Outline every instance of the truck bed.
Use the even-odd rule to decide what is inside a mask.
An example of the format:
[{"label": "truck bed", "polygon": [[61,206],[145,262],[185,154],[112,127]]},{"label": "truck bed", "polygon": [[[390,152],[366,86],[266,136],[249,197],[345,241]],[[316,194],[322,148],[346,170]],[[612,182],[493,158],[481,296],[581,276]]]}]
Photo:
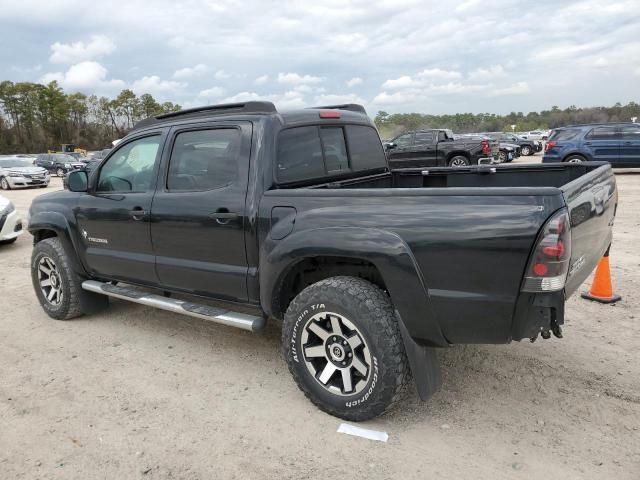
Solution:
[{"label": "truck bed", "polygon": [[[593,270],[611,242],[611,227],[617,202],[615,179],[609,165],[603,162],[586,162],[581,164],[509,165],[396,171],[304,188],[278,189],[265,192],[261,205],[262,215],[269,216],[272,209],[287,206],[294,212],[285,243],[299,236],[301,249],[308,249],[310,244],[329,230],[336,229],[336,236],[346,243],[349,232],[361,232],[351,240],[363,259],[376,259],[384,234],[389,233],[401,241],[398,248],[406,248],[419,271],[428,296],[429,307],[419,306],[414,313],[426,319],[408,324],[412,336],[440,345],[426,326],[435,322],[447,343],[501,343],[514,339],[526,338],[530,332],[517,324],[525,317],[516,314],[515,306],[543,299],[521,293],[521,284],[529,258],[539,232],[550,216],[565,207],[571,219],[572,253],[570,271],[563,291],[554,297],[554,308],[561,308],[565,298],[572,294]],[[272,233],[280,233],[288,222],[271,217]],[[418,304],[417,294],[407,295],[407,308]],[[331,241],[323,240],[326,249],[332,252]],[[277,247],[266,239],[268,249]],[[335,249],[335,255],[341,255],[341,249]],[[405,292],[395,292],[400,299]]]},{"label": "truck bed", "polygon": [[504,188],[527,187],[553,187],[560,188],[566,185],[601,166],[607,164],[603,162],[585,162],[580,164],[572,163],[568,164],[473,166],[462,168],[452,168],[438,167],[419,169],[403,169],[372,176],[317,185],[310,188],[342,188],[357,189],[380,188],[447,188],[464,187],[479,188],[500,187]]}]

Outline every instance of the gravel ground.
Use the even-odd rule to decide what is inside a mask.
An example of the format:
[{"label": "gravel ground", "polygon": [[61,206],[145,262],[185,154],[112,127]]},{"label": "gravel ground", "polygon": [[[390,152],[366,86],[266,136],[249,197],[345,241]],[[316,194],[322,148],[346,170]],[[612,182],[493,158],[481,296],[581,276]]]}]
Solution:
[{"label": "gravel ground", "polygon": [[[262,336],[115,300],[107,312],[66,322],[50,320],[41,309],[32,290],[29,274],[31,237],[26,233],[13,245],[0,248],[0,479],[78,479],[341,478],[458,478],[640,479],[640,254],[636,244],[640,230],[640,174],[618,174],[620,201],[611,258],[614,287],[624,300],[613,307],[592,303],[575,296],[568,301],[564,339],[497,346],[459,346],[440,352],[444,377],[444,388],[427,403],[420,402],[413,390],[392,413],[362,426],[389,432],[388,444],[335,433],[341,421],[315,409],[294,384],[279,354],[279,328],[273,322]],[[3,192],[23,213],[43,190]],[[60,189],[58,178],[46,191]]]}]

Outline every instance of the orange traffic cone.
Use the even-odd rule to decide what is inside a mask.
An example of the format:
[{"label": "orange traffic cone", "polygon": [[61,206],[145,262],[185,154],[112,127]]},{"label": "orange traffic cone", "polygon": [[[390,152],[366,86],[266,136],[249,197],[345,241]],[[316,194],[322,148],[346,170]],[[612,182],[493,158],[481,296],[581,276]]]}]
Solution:
[{"label": "orange traffic cone", "polygon": [[621,296],[614,294],[612,288],[609,260],[609,250],[608,248],[598,264],[592,286],[590,291],[580,294],[583,298],[607,304],[616,302],[620,300]]}]

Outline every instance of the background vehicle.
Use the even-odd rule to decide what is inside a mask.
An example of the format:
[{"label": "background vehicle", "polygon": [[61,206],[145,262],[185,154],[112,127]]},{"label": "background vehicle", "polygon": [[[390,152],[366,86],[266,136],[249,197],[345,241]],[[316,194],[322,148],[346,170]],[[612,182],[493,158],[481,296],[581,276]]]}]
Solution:
[{"label": "background vehicle", "polygon": [[0,245],[12,243],[16,241],[17,237],[23,233],[23,228],[22,221],[12,202],[8,199],[0,195]]},{"label": "background vehicle", "polygon": [[391,169],[443,166],[461,167],[471,165],[477,165],[481,163],[493,163],[498,156],[499,151],[498,142],[486,138],[482,139],[461,137],[457,139],[451,130],[441,129],[424,129],[426,130],[411,131],[395,137],[392,141],[385,144],[389,165]]},{"label": "background vehicle", "polygon": [[546,145],[542,162],[579,162],[595,160],[608,161],[613,167],[640,167],[640,124],[630,123],[617,123],[613,124],[596,124],[571,126],[554,129]]},{"label": "background vehicle", "polygon": [[548,139],[549,131],[537,130],[533,130],[535,131],[526,132],[520,133],[522,134],[518,135],[524,139],[531,140],[544,140]]},{"label": "background vehicle", "polygon": [[46,154],[39,154],[36,158],[34,164],[46,169],[51,173],[55,173],[57,176],[62,177],[68,172],[74,169],[81,168],[84,164],[73,156],[68,154],[48,153]]},{"label": "background vehicle", "polygon": [[12,157],[2,157],[0,160],[0,188],[7,190],[16,188],[39,187],[45,187],[49,184],[50,178],[46,169],[33,165],[32,160],[28,158]]},{"label": "background vehicle", "polygon": [[[269,101],[196,108],[141,121],[90,176],[80,170],[69,175],[69,190],[41,197],[31,204],[29,228],[35,241],[31,265],[33,286],[44,310],[53,318],[67,319],[105,307],[107,295],[253,331],[261,330],[267,317],[283,319],[283,353],[294,379],[311,401],[327,412],[351,420],[363,420],[383,413],[400,394],[411,370],[424,400],[439,387],[440,377],[434,348],[459,343],[501,343],[560,334],[565,300],[586,279],[610,244],[617,197],[615,178],[606,163],[438,168],[390,171],[376,129],[360,105],[343,105],[279,113]],[[209,306],[204,299],[223,301],[226,308]],[[159,294],[138,289],[143,285]]]},{"label": "background vehicle", "polygon": [[542,142],[536,140],[526,139],[513,134],[500,132],[486,132],[482,134],[502,142],[517,145],[520,147],[520,152],[522,156],[529,156],[543,149]]},{"label": "background vehicle", "polygon": [[[499,142],[499,151],[494,163],[508,163],[512,161],[516,158],[520,157],[520,148],[518,145],[501,142]],[[460,135],[455,135],[455,138],[473,138],[482,140],[484,139],[492,141],[496,140],[482,134],[462,134]]]},{"label": "background vehicle", "polygon": [[[86,157],[83,161],[83,166],[77,168],[71,171],[86,171],[88,175],[96,169],[100,164],[103,158],[97,158],[90,156],[92,157]],[[66,190],[68,187],[68,177],[69,173],[65,174],[63,178],[63,186]]]}]

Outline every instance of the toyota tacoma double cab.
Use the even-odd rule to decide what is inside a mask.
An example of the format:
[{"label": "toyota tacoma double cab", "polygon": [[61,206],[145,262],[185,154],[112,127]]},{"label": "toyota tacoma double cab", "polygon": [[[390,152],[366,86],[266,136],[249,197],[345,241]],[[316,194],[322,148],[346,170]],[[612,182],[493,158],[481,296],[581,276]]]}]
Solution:
[{"label": "toyota tacoma double cab", "polygon": [[610,244],[618,191],[609,163],[478,166],[390,171],[379,134],[361,106],[344,104],[279,113],[269,101],[192,108],[143,120],[91,171],[71,171],[67,190],[40,196],[32,203],[28,228],[34,239],[31,266],[32,281],[39,303],[51,318],[65,320],[105,308],[112,297],[259,333],[269,318],[282,321],[283,356],[299,388],[323,411],[354,422],[381,415],[397,400],[412,375],[421,399],[428,399],[442,383],[435,350],[456,344],[499,343],[561,335],[566,298],[586,279]]},{"label": "toyota tacoma double cab", "polygon": [[456,137],[452,131],[447,129],[423,129],[402,134],[385,144],[390,168],[394,170],[406,168],[437,167],[438,166],[463,167],[471,165],[490,164],[497,162],[499,154],[499,146],[498,141],[488,138],[474,138]]}]

